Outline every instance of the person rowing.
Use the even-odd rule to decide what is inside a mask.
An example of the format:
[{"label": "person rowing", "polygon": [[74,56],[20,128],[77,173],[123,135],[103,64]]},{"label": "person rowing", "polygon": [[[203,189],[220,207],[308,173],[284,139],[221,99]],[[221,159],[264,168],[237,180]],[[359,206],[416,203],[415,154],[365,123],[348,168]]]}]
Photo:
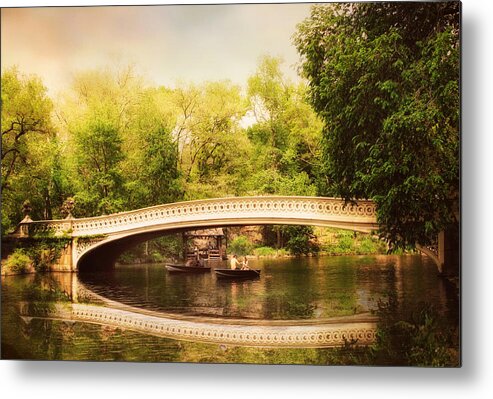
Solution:
[{"label": "person rowing", "polygon": [[250,270],[250,268],[248,266],[248,258],[245,256],[243,261],[242,264],[241,270]]},{"label": "person rowing", "polygon": [[240,263],[238,259],[236,254],[234,254],[230,262],[231,262],[231,270],[235,270],[240,267]]}]

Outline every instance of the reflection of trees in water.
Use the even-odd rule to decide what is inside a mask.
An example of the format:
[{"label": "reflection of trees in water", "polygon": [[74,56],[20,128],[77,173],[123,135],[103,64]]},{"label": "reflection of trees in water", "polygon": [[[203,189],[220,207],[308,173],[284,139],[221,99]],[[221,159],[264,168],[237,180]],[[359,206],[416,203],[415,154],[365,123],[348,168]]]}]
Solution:
[{"label": "reflection of trees in water", "polygon": [[[80,360],[173,361],[179,361],[180,351],[180,342],[145,335],[119,329],[119,328],[74,322],[34,318],[21,319],[13,312],[2,313],[2,357],[6,359]],[[12,307],[8,300],[5,304]]]},{"label": "reflection of trees in water", "polygon": [[261,281],[256,279],[252,280],[237,280],[221,279],[217,281],[217,285],[222,288],[219,295],[220,303],[224,303],[224,308],[223,315],[233,317],[262,318],[265,304],[261,299],[265,290],[265,286]]},{"label": "reflection of trees in water", "polygon": [[[59,273],[50,273],[46,274],[33,274],[33,281],[23,286],[22,295],[24,299],[34,301],[51,301],[55,302],[62,301],[66,302],[71,300],[71,290],[64,286],[57,277]],[[66,273],[70,275],[73,273]]]},{"label": "reflection of trees in water", "polygon": [[116,332],[119,331],[119,328],[111,326],[106,326],[102,325],[100,329],[100,333],[99,333],[101,341],[106,341],[111,338],[115,336]]},{"label": "reflection of trees in water", "polygon": [[388,301],[380,303],[377,312],[379,318],[378,327],[377,341],[373,346],[374,364],[412,366],[455,367],[459,365],[459,332],[460,327],[458,313],[456,318],[451,318],[446,315],[433,304],[422,301],[415,303],[399,303],[396,293],[389,293]]},{"label": "reflection of trees in water", "polygon": [[425,256],[390,256],[392,262],[389,266],[389,257],[378,257],[373,272],[369,272],[367,277],[358,281],[359,286],[367,285],[372,288],[376,304],[379,299],[388,303],[393,302],[393,307],[396,312],[403,314],[410,308],[415,307],[418,302],[426,302],[431,304],[442,313],[458,313],[459,305],[457,291],[448,281],[437,276],[436,267],[430,259]]},{"label": "reflection of trees in water", "polygon": [[13,351],[7,350],[7,355],[14,352],[41,353],[45,354],[48,359],[60,359],[60,346],[56,342],[70,339],[70,326],[65,325],[64,330],[53,329],[53,324],[50,320],[33,318],[33,316],[44,317],[54,311],[57,303],[66,303],[71,300],[70,296],[57,280],[54,273],[48,274],[34,274],[19,276],[12,276],[2,280],[2,307],[2,348],[4,342],[8,342],[13,347]]},{"label": "reflection of trees in water", "polygon": [[342,257],[336,260],[332,260],[330,265],[325,264],[329,258],[303,258],[291,259],[289,263],[274,261],[265,264],[266,269],[276,271],[275,278],[266,280],[266,297],[264,301],[268,304],[264,318],[296,318],[305,319],[338,316],[353,314],[357,308],[357,300],[355,272],[354,264],[349,261],[346,266]]},{"label": "reflection of trees in water", "polygon": [[8,307],[4,311],[14,310],[24,315],[45,315],[54,310],[56,303],[70,301],[70,297],[61,287],[54,277],[54,274],[35,274],[16,276],[12,276],[2,279],[2,289],[6,291],[11,299]]},{"label": "reflection of trees in water", "polygon": [[266,279],[264,280],[265,288],[262,300],[264,304],[264,311],[263,318],[270,319],[297,318],[311,318],[316,307],[316,277],[309,268],[306,258],[296,258],[287,264],[273,260],[266,260],[263,265],[265,269]]}]

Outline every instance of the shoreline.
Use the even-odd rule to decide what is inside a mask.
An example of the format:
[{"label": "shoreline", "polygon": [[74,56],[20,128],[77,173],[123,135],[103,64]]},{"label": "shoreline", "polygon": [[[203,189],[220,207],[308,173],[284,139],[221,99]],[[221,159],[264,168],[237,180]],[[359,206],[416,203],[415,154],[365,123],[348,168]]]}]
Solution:
[{"label": "shoreline", "polygon": [[[298,255],[286,254],[260,255],[246,255],[247,258],[251,260],[260,259],[287,259],[302,258],[330,257],[353,256],[390,256],[394,255],[403,256],[420,255],[420,252],[411,252],[400,254],[373,253],[361,254],[353,253],[337,254],[322,252],[321,253],[311,254],[302,254]],[[8,272],[4,272],[4,266],[2,263],[2,269],[0,274],[2,277],[7,276],[12,276],[33,274],[42,273],[61,272],[59,271],[55,271],[49,270],[37,271],[33,268],[27,271],[15,272],[10,271]],[[174,261],[169,259],[160,262],[156,262],[148,259],[140,258],[141,259],[136,259],[132,262],[115,262],[115,266],[119,266],[135,264],[143,265],[148,264],[163,264]],[[228,255],[228,260],[212,260],[212,263],[228,261],[231,255]],[[451,281],[458,278],[454,276],[450,277],[444,276]],[[423,256],[427,256],[422,254],[421,254]]]},{"label": "shoreline", "polygon": [[[417,252],[411,252],[399,254],[375,253],[339,253],[321,252],[316,253],[304,254],[295,255],[291,254],[280,254],[258,255],[253,254],[243,255],[237,255],[240,257],[247,257],[248,259],[287,258],[326,257],[354,256],[366,256],[401,255],[417,255],[421,253]],[[116,262],[115,265],[141,264],[158,263],[165,263],[174,262],[174,259],[167,259],[160,262],[156,262],[149,259],[142,258],[138,258],[133,260],[132,262]],[[226,259],[220,260],[215,259],[211,262],[226,261]],[[228,254],[228,261],[233,254]],[[208,261],[207,259],[204,260]]]}]

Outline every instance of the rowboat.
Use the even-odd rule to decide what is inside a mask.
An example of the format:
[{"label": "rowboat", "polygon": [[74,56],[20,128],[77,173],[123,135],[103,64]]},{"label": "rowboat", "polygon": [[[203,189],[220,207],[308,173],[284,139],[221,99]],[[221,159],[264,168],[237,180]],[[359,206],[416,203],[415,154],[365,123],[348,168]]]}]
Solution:
[{"label": "rowboat", "polygon": [[192,266],[188,266],[184,264],[175,264],[167,263],[165,266],[168,271],[171,272],[192,273],[203,273],[210,272],[211,268],[211,267]]},{"label": "rowboat", "polygon": [[215,272],[217,277],[222,278],[259,278],[260,276],[260,269],[243,269],[245,270],[237,269],[217,269],[216,267]]}]

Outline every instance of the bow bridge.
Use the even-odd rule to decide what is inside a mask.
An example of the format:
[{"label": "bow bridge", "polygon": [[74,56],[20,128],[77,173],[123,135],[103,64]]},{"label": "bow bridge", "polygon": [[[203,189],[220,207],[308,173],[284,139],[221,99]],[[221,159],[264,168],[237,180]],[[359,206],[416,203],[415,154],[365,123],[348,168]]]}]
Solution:
[{"label": "bow bridge", "polygon": [[165,204],[137,210],[90,218],[71,218],[60,220],[33,221],[28,219],[21,222],[14,235],[18,238],[49,235],[72,238],[54,269],[68,271],[76,271],[88,267],[104,267],[113,263],[124,250],[138,243],[167,234],[204,227],[278,224],[309,225],[340,228],[363,232],[370,232],[377,229],[375,204],[370,201],[360,201],[346,204],[343,199],[315,197],[276,196],[259,196],[255,197],[239,197],[199,200]]}]

